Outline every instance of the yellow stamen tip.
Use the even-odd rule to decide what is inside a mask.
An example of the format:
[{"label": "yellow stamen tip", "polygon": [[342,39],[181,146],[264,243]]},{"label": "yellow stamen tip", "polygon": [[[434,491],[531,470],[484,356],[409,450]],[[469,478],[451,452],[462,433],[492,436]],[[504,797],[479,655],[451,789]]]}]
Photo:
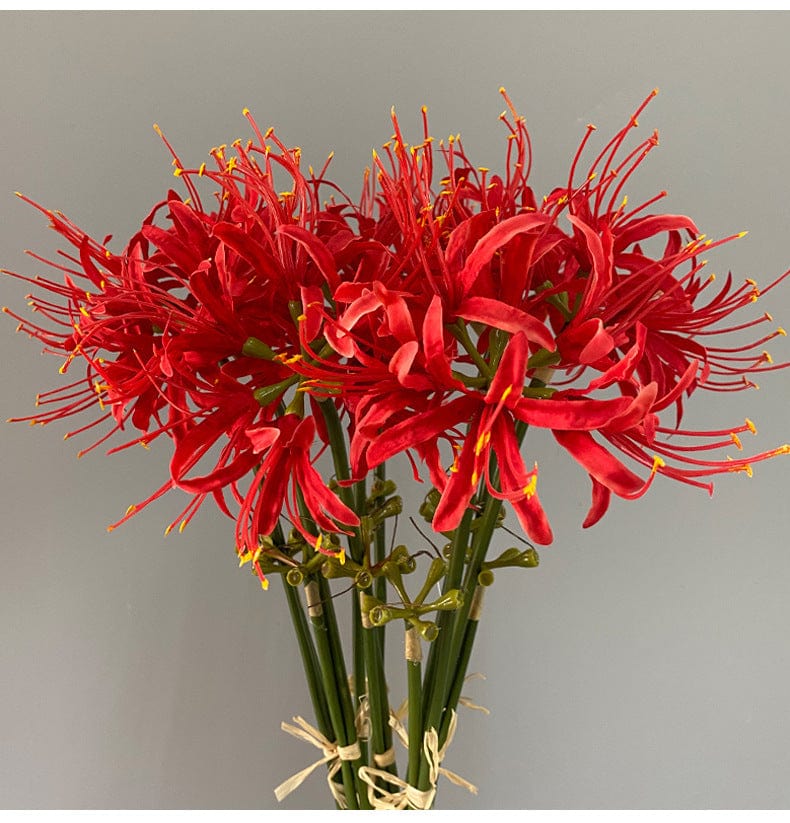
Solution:
[{"label": "yellow stamen tip", "polygon": [[748,418],[745,419],[745,424],[750,432],[755,435],[757,434],[757,430],[754,423]]},{"label": "yellow stamen tip", "polygon": [[737,434],[733,432],[730,436],[733,442],[739,450],[742,450],[743,448],[741,441]]},{"label": "yellow stamen tip", "polygon": [[246,107],[242,109],[242,115],[246,117],[247,116],[251,113],[250,112],[249,108]]},{"label": "yellow stamen tip", "polygon": [[179,533],[183,533],[183,532],[186,527],[188,522],[185,518],[180,524],[178,528]]},{"label": "yellow stamen tip", "polygon": [[783,336],[787,336],[787,332],[781,327],[780,327],[776,329],[776,334]]},{"label": "yellow stamen tip", "polygon": [[336,556],[339,561],[340,565],[345,565],[346,561],[346,553],[344,548],[342,548],[336,555]]},{"label": "yellow stamen tip", "polygon": [[748,231],[742,231],[736,235],[737,238],[741,238],[747,235],[748,233]]},{"label": "yellow stamen tip", "polygon": [[264,577],[263,576],[260,580],[261,586],[264,591],[267,591],[269,587],[269,580]]}]

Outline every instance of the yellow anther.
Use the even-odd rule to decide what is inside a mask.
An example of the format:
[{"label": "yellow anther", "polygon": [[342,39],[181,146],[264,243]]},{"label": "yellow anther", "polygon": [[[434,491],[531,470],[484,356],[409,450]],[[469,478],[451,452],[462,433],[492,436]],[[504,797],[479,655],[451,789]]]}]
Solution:
[{"label": "yellow anther", "polygon": [[314,547],[316,550],[320,549],[323,541],[323,534],[319,533],[315,540]]},{"label": "yellow anther", "polygon": [[237,158],[235,157],[231,157],[227,165],[227,171],[232,171],[235,169],[237,162]]},{"label": "yellow anther", "polygon": [[131,504],[127,509],[125,513],[125,516],[127,516],[137,509],[136,504]]},{"label": "yellow anther", "polygon": [[475,445],[475,455],[478,456],[486,445],[486,432],[482,432],[479,436]]},{"label": "yellow anther", "polygon": [[173,528],[173,524],[169,524],[164,531],[164,536],[168,536],[172,530]]},{"label": "yellow anther", "polygon": [[763,351],[762,355],[764,360],[768,363],[771,364],[774,362],[772,357],[768,351]]},{"label": "yellow anther", "polygon": [[653,465],[651,471],[652,474],[655,474],[659,468],[662,468],[666,466],[665,462],[659,455],[654,455],[653,460]]},{"label": "yellow anther", "polygon": [[257,563],[260,556],[262,552],[262,546],[258,546],[252,555],[252,561],[253,563]]},{"label": "yellow anther", "polygon": [[267,591],[269,587],[269,583],[268,579],[264,576],[261,576],[260,579],[261,586],[264,591]]},{"label": "yellow anther", "polygon": [[479,475],[477,471],[478,470],[473,470],[471,480],[471,484],[473,488],[477,486],[479,479]]},{"label": "yellow anther", "polygon": [[299,316],[298,314],[297,321],[300,322],[304,322],[306,319],[306,315],[304,314],[300,314]]},{"label": "yellow anther", "polygon": [[738,238],[742,238],[748,234],[748,231],[742,231],[735,236]]},{"label": "yellow anther", "polygon": [[242,115],[246,117],[247,116],[251,113],[250,112],[249,108],[246,107],[242,109]]},{"label": "yellow anther", "polygon": [[784,444],[773,452],[774,455],[789,454],[790,452],[790,445]]},{"label": "yellow anther", "polygon": [[787,336],[787,332],[781,327],[780,327],[776,329],[776,334],[783,336]]},{"label": "yellow anther", "polygon": [[486,173],[490,171],[490,169],[486,167],[482,166],[478,166],[478,171],[482,173]]},{"label": "yellow anther", "polygon": [[84,306],[80,306],[80,313],[84,316],[90,318],[90,315]]},{"label": "yellow anther", "polygon": [[178,529],[179,533],[183,533],[184,529],[186,528],[188,520],[184,519],[179,525]]},{"label": "yellow anther", "polygon": [[239,564],[240,569],[243,565],[252,560],[252,552],[246,551],[238,557],[240,557]]},{"label": "yellow anther", "polygon": [[757,434],[757,430],[753,422],[748,418],[745,419],[745,424],[748,429],[751,433],[756,435]]},{"label": "yellow anther", "polygon": [[739,450],[742,450],[743,448],[741,441],[737,434],[733,432],[730,436],[733,442]]},{"label": "yellow anther", "polygon": [[153,127],[154,131],[160,136],[162,136],[162,132],[158,124],[154,122]]},{"label": "yellow anther", "polygon": [[346,561],[346,555],[345,548],[341,548],[335,555],[341,565],[345,565]]},{"label": "yellow anther", "polygon": [[183,174],[183,169],[179,167],[178,167],[174,169],[173,174],[175,177],[179,177]]},{"label": "yellow anther", "polygon": [[500,400],[505,401],[511,393],[513,389],[512,385],[506,387],[503,391]]},{"label": "yellow anther", "polygon": [[529,499],[535,494],[537,483],[537,474],[533,474],[529,481],[522,490],[523,493],[526,498]]},{"label": "yellow anther", "polygon": [[198,170],[198,176],[203,176],[204,173],[206,168],[206,164],[204,161],[200,166]]}]

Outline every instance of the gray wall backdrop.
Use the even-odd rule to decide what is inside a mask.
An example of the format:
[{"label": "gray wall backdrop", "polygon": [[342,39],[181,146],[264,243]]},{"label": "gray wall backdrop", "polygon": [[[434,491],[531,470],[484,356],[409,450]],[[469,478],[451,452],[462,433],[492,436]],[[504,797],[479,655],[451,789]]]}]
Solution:
[{"label": "gray wall backdrop", "polygon": [[[408,133],[419,134],[419,106],[428,104],[436,137],[460,130],[478,162],[493,166],[504,156],[498,87],[504,84],[527,117],[535,143],[535,188],[541,193],[562,180],[587,121],[607,138],[654,85],[662,92],[642,118],[643,134],[659,126],[662,142],[630,189],[633,199],[669,188],[665,210],[691,214],[710,236],[750,230],[748,237],[711,255],[711,270],[766,281],[790,266],[788,118],[790,16],[764,13],[409,13],[4,13],[0,19],[0,204],[0,263],[11,270],[42,271],[22,250],[49,252],[57,245],[39,215],[12,196],[17,189],[66,214],[92,233],[125,239],[171,183],[170,160],[150,126],[157,121],[189,162],[200,163],[211,146],[247,135],[244,105],[317,164],[334,148],[335,175],[354,193],[371,148],[389,138],[389,107],[395,103]],[[442,808],[778,808],[790,806],[790,662],[788,459],[761,464],[753,477],[722,477],[714,498],[660,479],[645,499],[615,503],[605,520],[588,533],[580,529],[589,494],[586,477],[543,438],[529,436],[529,454],[542,462],[541,491],[557,536],[536,570],[497,577],[473,665],[489,678],[469,685],[469,695],[493,709],[490,717],[466,711],[446,764],[482,787],[476,799],[444,782],[439,800]],[[0,805],[5,807],[274,808],[273,786],[315,758],[313,750],[279,732],[280,721],[310,710],[280,590],[264,593],[234,562],[231,523],[207,508],[184,534],[163,538],[162,529],[184,502],[168,499],[109,536],[104,526],[162,482],[169,457],[165,448],[75,460],[78,444],[61,442],[66,428],[2,425],[0,625]],[[689,427],[718,427],[752,416],[761,434],[746,445],[763,450],[790,440],[790,372],[766,375],[760,392],[697,396],[689,409]],[[36,392],[57,385],[56,365],[7,322],[1,327],[2,418],[30,413]],[[325,785],[318,773],[283,807],[326,807]],[[790,285],[764,301],[777,320],[790,326]],[[0,278],[0,302],[24,310],[24,285]],[[405,695],[400,672],[393,680],[393,703]],[[775,359],[790,359],[790,345],[772,346]]]}]

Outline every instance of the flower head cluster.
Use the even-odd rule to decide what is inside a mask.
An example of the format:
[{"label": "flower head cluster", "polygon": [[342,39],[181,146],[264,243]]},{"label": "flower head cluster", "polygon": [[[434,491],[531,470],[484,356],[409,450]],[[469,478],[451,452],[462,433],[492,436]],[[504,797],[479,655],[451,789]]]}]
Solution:
[{"label": "flower head cluster", "polygon": [[[424,133],[418,144],[407,144],[393,111],[393,135],[366,171],[361,197],[350,199],[328,176],[329,160],[318,173],[270,130],[263,134],[245,109],[255,139],[212,149],[210,166],[186,167],[172,150],[175,173],[188,197],[169,191],[118,255],[91,238],[59,213],[41,209],[72,248],[55,266],[58,279],[27,278],[38,291],[29,299],[40,323],[17,317],[21,328],[62,358],[61,374],[77,376],[58,389],[40,395],[32,422],[43,424],[88,411],[94,416],[71,435],[104,423],[105,431],[85,452],[123,431],[126,439],[111,452],[166,436],[174,447],[168,479],[126,517],[174,487],[189,492],[190,502],[172,525],[184,526],[209,496],[236,522],[236,549],[262,576],[260,554],[277,550],[265,540],[285,513],[302,537],[324,554],[338,553],[329,536],[361,527],[342,490],[390,458],[404,453],[439,493],[431,521],[436,532],[451,532],[483,493],[508,502],[532,541],[550,543],[552,532],[538,494],[538,466],[523,457],[526,430],[546,429],[590,477],[593,501],[583,525],[593,525],[606,512],[612,493],[627,500],[643,495],[658,474],[708,490],[717,473],[743,472],[788,446],[743,458],[740,435],[755,428],[750,421],[719,431],[692,431],[682,428],[684,405],[696,390],[735,391],[751,387],[754,374],[776,368],[763,345],[784,330],[761,331],[749,345],[726,341],[730,333],[771,323],[770,315],[732,319],[759,297],[757,284],[707,276],[704,255],[734,238],[706,239],[688,217],[653,211],[661,196],[633,207],[624,193],[627,181],[658,142],[655,133],[631,149],[625,145],[651,95],[596,156],[588,151],[589,126],[564,183],[539,200],[530,188],[531,146],[525,123],[503,90],[506,154],[500,174],[470,161],[459,137],[434,142],[423,111]],[[326,412],[347,422],[351,475],[328,484],[314,465],[329,438]],[[210,187],[211,209],[200,197]]]}]

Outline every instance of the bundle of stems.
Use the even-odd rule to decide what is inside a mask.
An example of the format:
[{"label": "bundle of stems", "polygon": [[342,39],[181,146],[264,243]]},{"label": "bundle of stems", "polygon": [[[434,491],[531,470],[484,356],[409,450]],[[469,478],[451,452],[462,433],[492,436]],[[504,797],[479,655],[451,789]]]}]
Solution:
[{"label": "bundle of stems", "polygon": [[[453,718],[460,700],[481,615],[483,589],[493,582],[493,568],[506,566],[533,567],[539,562],[535,548],[509,549],[494,561],[485,562],[496,526],[501,525],[502,503],[483,486],[457,528],[448,534],[443,552],[436,549],[417,594],[409,595],[403,578],[417,568],[416,556],[404,546],[388,546],[387,521],[403,511],[394,483],[386,478],[386,463],[377,467],[369,490],[365,478],[351,484],[345,434],[334,403],[325,401],[320,405],[327,425],[338,492],[343,502],[360,516],[360,524],[348,537],[339,558],[318,553],[294,530],[287,541],[279,523],[269,539],[294,565],[267,565],[264,571],[280,573],[298,643],[318,731],[341,752],[331,778],[337,805],[350,809],[393,808],[428,809],[434,804],[439,756],[452,734]],[[408,720],[404,725],[389,704],[389,682],[385,668],[385,634],[388,624],[402,624],[406,675]],[[351,655],[347,659],[335,606],[338,596],[351,597]],[[392,727],[401,728],[408,755],[404,773],[398,775]],[[437,494],[427,496],[420,513],[431,520]],[[303,525],[316,528],[302,500],[298,500]],[[496,484],[499,472],[493,453],[489,468],[489,480]],[[342,578],[344,590],[333,594],[329,581]],[[528,427],[522,424],[517,434],[521,441]],[[429,650],[423,665],[423,645]],[[425,742],[434,739],[433,751]]]}]

